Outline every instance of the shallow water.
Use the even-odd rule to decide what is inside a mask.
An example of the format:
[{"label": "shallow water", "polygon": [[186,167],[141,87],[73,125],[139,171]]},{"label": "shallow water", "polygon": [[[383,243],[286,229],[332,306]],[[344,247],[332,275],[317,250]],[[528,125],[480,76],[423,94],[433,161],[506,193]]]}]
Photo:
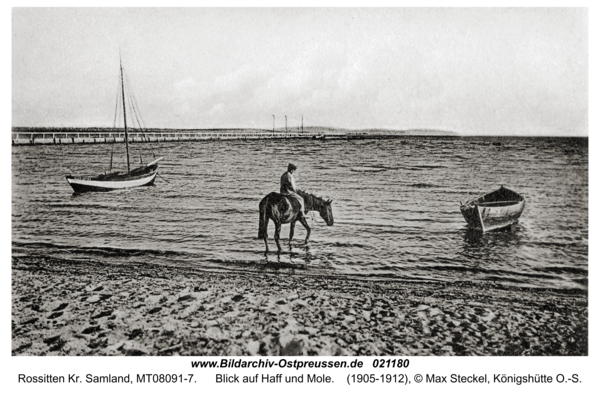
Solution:
[{"label": "shallow water", "polygon": [[[405,137],[400,139],[347,141],[313,140],[211,141],[132,146],[137,162],[142,151],[146,162],[152,160],[152,152],[164,157],[155,186],[119,192],[73,195],[64,174],[96,174],[109,169],[110,153],[114,148],[115,167],[125,167],[123,145],[94,145],[18,146],[12,147],[12,235],[13,253],[52,256],[71,259],[94,259],[122,263],[134,261],[214,269],[240,270],[278,267],[297,274],[345,275],[365,279],[375,278],[454,281],[493,281],[513,285],[552,288],[587,288],[588,267],[588,138]],[[291,252],[283,242],[285,252],[279,258],[273,253],[264,258],[264,243],[258,239],[258,203],[265,194],[279,189],[279,179],[290,161],[298,166],[296,178],[299,188],[333,200],[334,226],[328,228],[316,212],[311,213],[312,240],[304,247],[305,230],[297,224]],[[468,230],[459,208],[460,202],[496,189],[502,184],[526,197],[526,206],[519,223],[507,232],[481,234]],[[270,249],[275,250],[272,222],[269,227]],[[288,238],[289,225],[283,227],[282,238]]]}]

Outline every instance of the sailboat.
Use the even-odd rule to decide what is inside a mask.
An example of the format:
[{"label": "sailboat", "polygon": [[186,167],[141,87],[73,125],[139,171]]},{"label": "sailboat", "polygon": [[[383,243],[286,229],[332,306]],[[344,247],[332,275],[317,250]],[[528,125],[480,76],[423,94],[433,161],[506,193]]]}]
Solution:
[{"label": "sailboat", "polygon": [[[92,177],[67,175],[66,179],[76,193],[91,192],[103,192],[126,189],[144,186],[148,186],[153,184],[158,173],[158,162],[163,159],[163,156],[147,164],[131,170],[130,167],[129,142],[126,111],[125,96],[125,86],[123,76],[123,69],[121,59],[120,62],[120,91],[122,98],[123,110],[124,130],[125,136],[124,140],[126,148],[127,160],[127,172],[111,172]],[[111,157],[111,171],[112,169],[112,155]]]}]

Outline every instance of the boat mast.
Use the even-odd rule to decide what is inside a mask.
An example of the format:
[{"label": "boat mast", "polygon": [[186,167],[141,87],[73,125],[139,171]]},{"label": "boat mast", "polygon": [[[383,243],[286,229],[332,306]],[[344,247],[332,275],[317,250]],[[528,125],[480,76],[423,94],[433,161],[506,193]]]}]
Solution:
[{"label": "boat mast", "polygon": [[128,135],[126,117],[126,111],[125,98],[124,91],[123,72],[121,60],[121,56],[120,59],[120,70],[121,78],[122,96],[123,110],[124,120],[124,124],[125,140],[127,156],[127,166],[128,174],[130,171],[130,160],[129,156],[128,139]]}]

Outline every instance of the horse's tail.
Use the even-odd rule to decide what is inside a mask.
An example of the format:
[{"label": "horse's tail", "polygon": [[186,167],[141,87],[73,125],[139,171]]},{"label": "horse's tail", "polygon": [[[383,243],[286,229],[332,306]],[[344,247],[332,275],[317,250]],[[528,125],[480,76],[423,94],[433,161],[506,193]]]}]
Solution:
[{"label": "horse's tail", "polygon": [[261,239],[267,239],[267,227],[268,223],[266,198],[265,198],[260,202],[259,207],[259,223],[258,238]]}]

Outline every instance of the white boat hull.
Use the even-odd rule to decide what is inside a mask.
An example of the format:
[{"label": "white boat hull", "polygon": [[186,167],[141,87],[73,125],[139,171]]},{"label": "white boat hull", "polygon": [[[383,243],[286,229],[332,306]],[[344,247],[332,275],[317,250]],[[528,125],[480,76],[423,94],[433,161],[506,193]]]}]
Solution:
[{"label": "white boat hull", "polygon": [[67,180],[74,190],[76,192],[91,192],[89,191],[103,192],[126,189],[150,185],[154,183],[155,178],[159,171],[157,170],[150,173],[131,178],[104,180],[98,180],[90,178],[80,177],[67,177]]}]

